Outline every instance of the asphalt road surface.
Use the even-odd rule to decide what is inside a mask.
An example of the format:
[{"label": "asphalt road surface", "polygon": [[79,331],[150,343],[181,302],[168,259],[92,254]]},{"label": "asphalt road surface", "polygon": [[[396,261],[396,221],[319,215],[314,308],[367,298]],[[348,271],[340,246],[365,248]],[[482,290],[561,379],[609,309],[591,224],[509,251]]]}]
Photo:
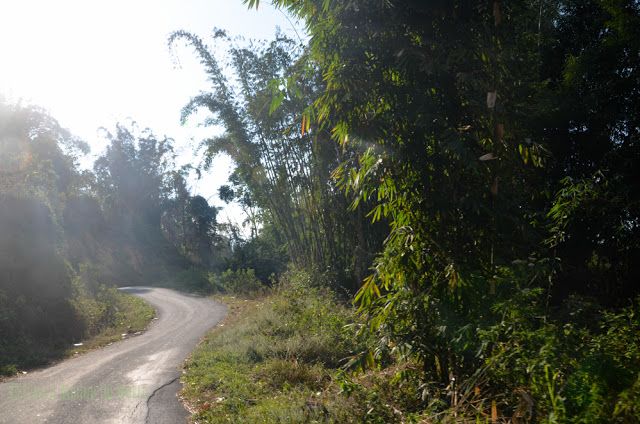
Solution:
[{"label": "asphalt road surface", "polygon": [[168,289],[141,287],[130,287],[122,290],[141,297],[157,309],[157,318],[146,332],[103,348],[62,362],[50,367],[21,376],[0,384],[0,423],[19,424],[23,423],[78,424],[110,423],[125,424],[134,423],[169,424],[184,423],[188,415],[175,395],[180,387],[181,365],[203,335],[226,315],[226,308],[208,299],[187,295]]}]

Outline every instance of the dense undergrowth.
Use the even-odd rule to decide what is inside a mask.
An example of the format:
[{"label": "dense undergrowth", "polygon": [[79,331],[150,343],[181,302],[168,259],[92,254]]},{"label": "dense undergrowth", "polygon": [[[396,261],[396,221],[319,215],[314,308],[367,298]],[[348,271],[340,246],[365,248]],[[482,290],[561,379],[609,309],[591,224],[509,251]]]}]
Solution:
[{"label": "dense undergrowth", "polygon": [[[476,329],[474,335],[457,334],[450,345],[452,355],[467,356],[468,363],[456,363],[457,374],[450,373],[447,387],[440,384],[431,365],[405,354],[407,349],[389,342],[385,352],[369,337],[358,333],[364,321],[351,306],[343,303],[329,290],[317,284],[311,273],[290,269],[269,289],[263,289],[260,295],[247,296],[247,291],[234,292],[229,286],[220,291],[223,276],[212,277],[215,289],[226,294],[221,299],[231,305],[231,318],[206,337],[185,366],[183,397],[195,412],[195,422],[288,423],[292,422],[381,423],[399,422],[544,423],[640,423],[640,321],[637,302],[615,314],[604,312],[594,315],[595,304],[584,301],[571,307],[574,320],[563,323],[559,316],[545,316],[538,292],[524,292],[516,305],[504,303],[493,312],[500,317],[494,324]],[[234,285],[241,276],[251,275],[251,271],[243,271],[232,278]],[[368,351],[378,359],[373,367]]]},{"label": "dense undergrowth", "polygon": [[[389,369],[361,374],[352,374],[342,370],[349,357],[365,348],[368,341],[354,337],[353,327],[359,323],[353,308],[340,302],[330,290],[319,287],[308,272],[289,270],[264,295],[247,299],[245,295],[227,296],[222,299],[231,305],[231,318],[206,337],[187,363],[182,394],[189,405],[197,411],[193,419],[198,422],[288,423],[301,422],[390,422],[403,417],[406,412],[416,411],[419,404],[418,385],[410,382],[413,364],[394,365]],[[387,378],[397,374],[399,378]]]}]

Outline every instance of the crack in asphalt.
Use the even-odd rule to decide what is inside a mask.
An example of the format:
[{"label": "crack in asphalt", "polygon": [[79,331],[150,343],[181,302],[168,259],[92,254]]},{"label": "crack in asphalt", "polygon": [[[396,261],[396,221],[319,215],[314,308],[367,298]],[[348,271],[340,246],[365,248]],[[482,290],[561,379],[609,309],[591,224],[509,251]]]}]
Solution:
[{"label": "crack in asphalt", "polygon": [[157,392],[166,387],[172,384],[181,378],[179,376],[174,378],[168,382],[163,384],[157,388],[151,393],[147,399],[146,403],[147,409],[145,420],[145,423],[148,423],[150,412],[150,406],[149,404],[151,400],[157,393]]},{"label": "crack in asphalt", "polygon": [[131,419],[133,418],[136,412],[140,406],[142,402],[137,402],[135,407],[131,413],[129,417]]}]

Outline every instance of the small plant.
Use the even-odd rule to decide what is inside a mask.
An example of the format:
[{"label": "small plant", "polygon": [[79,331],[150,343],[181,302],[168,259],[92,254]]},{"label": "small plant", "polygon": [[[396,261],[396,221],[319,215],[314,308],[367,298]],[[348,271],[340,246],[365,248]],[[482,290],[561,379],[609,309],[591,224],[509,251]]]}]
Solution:
[{"label": "small plant", "polygon": [[12,376],[18,373],[18,371],[17,367],[13,364],[9,364],[1,366],[0,367],[0,376]]},{"label": "small plant", "polygon": [[235,271],[231,270],[228,270],[220,274],[209,274],[209,284],[214,292],[229,294],[255,295],[264,291],[265,287],[257,278],[253,269],[240,269]]},{"label": "small plant", "polygon": [[198,422],[286,423],[328,422],[343,423],[385,423],[418,422],[418,411],[423,402],[420,395],[419,367],[411,363],[398,364],[386,369],[371,370],[365,373],[355,374],[344,369],[346,358],[364,349],[364,340],[355,337],[353,324],[359,320],[353,308],[340,302],[335,294],[317,283],[315,274],[294,267],[280,276],[266,295],[258,300],[240,301],[246,307],[239,318],[210,334],[195,352],[186,366],[183,395],[198,411],[195,418]]}]

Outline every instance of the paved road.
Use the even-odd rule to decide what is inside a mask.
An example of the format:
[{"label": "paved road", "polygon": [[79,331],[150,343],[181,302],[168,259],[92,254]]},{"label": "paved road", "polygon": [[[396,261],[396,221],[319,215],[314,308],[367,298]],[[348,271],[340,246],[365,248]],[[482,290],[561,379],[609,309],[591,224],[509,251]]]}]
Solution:
[{"label": "paved road", "polygon": [[0,423],[20,424],[24,423],[77,424],[111,423],[124,424],[134,423],[173,424],[185,422],[187,414],[175,396],[180,387],[179,381],[181,364],[207,330],[221,320],[226,313],[225,307],[208,299],[183,294],[167,289],[139,287],[122,289],[141,297],[157,308],[158,319],[154,321],[147,332],[104,348],[62,362],[58,364],[0,384]]}]

